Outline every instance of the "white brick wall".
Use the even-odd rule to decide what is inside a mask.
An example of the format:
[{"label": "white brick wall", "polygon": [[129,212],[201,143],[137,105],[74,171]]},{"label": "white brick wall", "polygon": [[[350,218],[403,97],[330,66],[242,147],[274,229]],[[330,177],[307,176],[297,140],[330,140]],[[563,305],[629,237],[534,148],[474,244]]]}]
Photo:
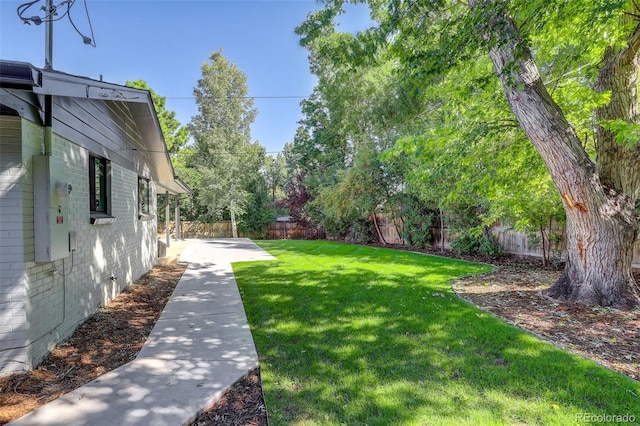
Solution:
[{"label": "white brick wall", "polygon": [[22,134],[21,117],[2,117],[0,119],[0,374],[31,367],[25,346],[27,317],[25,309],[26,297],[25,287],[27,280],[24,269],[24,246],[22,228],[23,199],[21,181],[23,170],[21,166],[21,142]]},{"label": "white brick wall", "polygon": [[[5,217],[5,204],[12,220],[10,228],[0,221],[0,244],[2,256],[0,262],[0,350],[23,345],[26,349],[0,351],[0,373],[35,366],[59,341],[70,335],[83,320],[109,301],[153,266],[157,259],[156,220],[139,221],[137,209],[137,173],[111,162],[111,214],[117,218],[115,224],[95,226],[90,224],[89,207],[88,150],[58,136],[54,136],[52,156],[63,159],[68,167],[68,178],[73,188],[69,201],[68,230],[76,233],[77,249],[66,258],[54,262],[34,263],[33,195],[32,156],[40,154],[41,144],[40,127],[22,119],[23,146],[18,155],[0,155],[0,194],[10,193],[10,197],[0,196],[1,217]],[[155,214],[155,185],[151,184],[151,211]],[[3,136],[3,148],[11,140]],[[19,168],[20,157],[27,168]],[[9,162],[16,167],[7,167]],[[16,362],[7,362],[14,357]]]}]

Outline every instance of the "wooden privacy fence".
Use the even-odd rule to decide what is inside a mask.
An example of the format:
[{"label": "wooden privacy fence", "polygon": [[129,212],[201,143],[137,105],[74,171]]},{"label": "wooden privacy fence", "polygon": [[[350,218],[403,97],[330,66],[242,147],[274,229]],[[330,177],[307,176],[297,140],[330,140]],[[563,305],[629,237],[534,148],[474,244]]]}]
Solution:
[{"label": "wooden privacy fence", "polygon": [[[181,221],[180,226],[181,234],[182,238],[232,238],[232,227],[230,221],[224,221],[212,223],[208,223]],[[274,222],[268,224],[266,238],[271,239],[315,239],[320,237],[318,230],[314,228],[301,226],[294,222]],[[158,237],[163,239],[165,235],[165,222],[158,222]],[[170,234],[175,237],[175,221],[170,222]],[[239,237],[246,236],[239,232]]]},{"label": "wooden privacy fence", "polygon": [[[516,231],[505,226],[494,226],[489,229],[496,237],[501,247],[508,253],[521,255],[542,257],[542,246],[539,244],[533,244],[527,235],[523,232]],[[406,244],[401,235],[403,228],[403,222],[399,219],[393,220],[381,214],[377,214],[376,219],[381,233],[388,244]],[[442,245],[441,232],[444,231],[444,248],[450,248],[450,243],[454,235],[448,227],[443,230],[439,227],[433,227],[431,231],[434,238],[434,245],[438,246]],[[562,247],[557,244],[550,244],[548,237],[550,233],[561,233],[565,232],[559,227],[553,227],[550,229],[545,229],[545,247],[551,247],[550,252],[559,250],[562,251]]]},{"label": "wooden privacy fence", "polygon": [[392,219],[384,215],[380,214],[376,214],[376,221],[379,229],[386,243],[391,244],[404,244],[404,241],[398,233],[398,231],[402,232],[403,225],[401,219]]},{"label": "wooden privacy fence", "polygon": [[[543,257],[542,240],[535,242],[524,232],[517,231],[506,226],[498,226],[491,227],[491,231],[496,237],[500,245],[506,253],[524,256]],[[545,229],[544,243],[548,254],[552,257],[557,257],[561,260],[566,260],[566,249],[563,241],[564,237],[564,229],[558,226],[553,225],[549,228]],[[380,231],[388,244],[404,244],[405,242],[398,233],[398,229],[402,233],[402,223],[399,219],[395,222],[383,215],[377,215],[376,217]],[[633,257],[633,263],[635,268],[640,269],[640,240],[637,240],[634,246]],[[444,248],[450,248],[450,242],[452,238],[452,234],[448,228],[444,228]],[[432,228],[432,233],[434,237],[434,245],[439,246],[442,241],[440,236],[441,232],[440,228]],[[549,235],[560,235],[561,241],[555,239]]]},{"label": "wooden privacy fence", "polygon": [[[531,240],[525,233],[514,230],[504,226],[495,226],[490,229],[498,239],[498,241],[505,252],[513,254],[527,256],[542,257],[542,244],[532,244]],[[551,257],[557,257],[562,260],[566,260],[566,246],[564,242],[564,228],[545,229],[545,237],[544,242]],[[634,243],[632,264],[635,269],[640,269],[640,238]],[[560,235],[561,240],[549,238],[549,235]]]},{"label": "wooden privacy fence", "polygon": [[295,222],[273,222],[268,224],[267,229],[267,238],[272,239],[316,239],[321,237],[316,227],[307,227],[300,225]]},{"label": "wooden privacy fence", "polygon": [[[180,221],[180,229],[182,238],[232,238],[232,227],[230,221],[224,221],[212,223],[191,222],[185,221]],[[165,232],[165,222],[158,222],[158,235],[164,238]],[[175,234],[175,222],[170,222],[170,233],[173,237]]]},{"label": "wooden privacy fence", "polygon": [[[511,229],[505,226],[495,226],[490,229],[506,253],[526,256],[543,257],[542,244],[534,244],[525,233]],[[186,222],[180,222],[182,238],[232,238],[231,221],[223,221],[214,223]],[[270,239],[312,239],[324,237],[314,228],[301,226],[294,222],[273,222],[268,224],[266,237]],[[394,222],[380,214],[377,218],[380,231],[388,244],[405,244],[398,232],[403,230],[401,221]],[[561,228],[553,227],[545,230],[545,243],[549,253],[564,259],[566,255],[563,242],[549,241],[548,235],[556,233],[564,236]],[[640,269],[640,239],[634,245],[633,262],[635,267]],[[450,248],[451,233],[449,229],[444,228],[444,248]],[[436,246],[441,244],[440,228],[432,228]],[[165,232],[165,222],[158,222],[158,238],[164,238]],[[170,222],[170,235],[175,235],[175,222]]]}]

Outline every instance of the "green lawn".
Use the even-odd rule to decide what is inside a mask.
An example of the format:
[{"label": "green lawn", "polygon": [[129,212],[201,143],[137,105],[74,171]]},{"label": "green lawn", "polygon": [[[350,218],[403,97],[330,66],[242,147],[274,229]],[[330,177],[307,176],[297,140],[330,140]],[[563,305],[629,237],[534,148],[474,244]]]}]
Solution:
[{"label": "green lawn", "polygon": [[640,384],[582,358],[558,349],[459,300],[450,289],[451,280],[462,275],[487,271],[488,266],[406,252],[320,241],[260,241],[259,245],[277,257],[278,261],[233,264],[261,362],[263,387],[271,425],[461,425],[582,424],[580,413],[615,415],[632,414],[640,422]]}]

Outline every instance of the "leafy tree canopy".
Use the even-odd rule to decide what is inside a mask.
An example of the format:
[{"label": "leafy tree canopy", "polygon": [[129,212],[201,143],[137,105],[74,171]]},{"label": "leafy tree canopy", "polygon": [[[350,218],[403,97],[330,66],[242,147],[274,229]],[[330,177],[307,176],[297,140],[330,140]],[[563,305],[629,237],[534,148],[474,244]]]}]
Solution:
[{"label": "leafy tree canopy", "polygon": [[[638,305],[640,297],[630,273],[633,238],[637,234],[636,203],[640,190],[640,159],[638,99],[637,94],[640,48],[640,8],[633,1],[470,0],[466,2],[436,0],[432,1],[368,0],[374,27],[353,36],[336,32],[334,20],[343,10],[344,0],[329,0],[323,10],[314,13],[297,29],[302,44],[312,51],[312,68],[334,81],[391,64],[393,79],[399,83],[396,99],[407,99],[403,127],[395,121],[377,120],[392,126],[399,132],[396,145],[384,155],[406,171],[407,184],[424,182],[424,193],[435,195],[440,205],[465,193],[488,209],[481,209],[486,220],[509,215],[522,225],[537,221],[538,210],[554,216],[561,197],[567,222],[568,261],[563,276],[549,291],[550,296],[587,303],[627,307]],[[329,103],[325,116],[334,119],[335,112]],[[401,157],[409,152],[414,156],[406,162]],[[558,195],[551,196],[551,182]]]},{"label": "leafy tree canopy", "polygon": [[192,120],[189,127],[195,141],[195,151],[191,161],[201,174],[201,178],[199,187],[202,199],[212,217],[219,219],[228,211],[235,228],[235,216],[244,214],[251,200],[251,186],[261,177],[260,170],[263,164],[265,150],[256,142],[251,141],[250,126],[258,112],[253,106],[253,99],[247,96],[246,75],[223,56],[222,51],[216,51],[209,56],[209,61],[202,64],[202,76],[194,90],[199,112]]}]

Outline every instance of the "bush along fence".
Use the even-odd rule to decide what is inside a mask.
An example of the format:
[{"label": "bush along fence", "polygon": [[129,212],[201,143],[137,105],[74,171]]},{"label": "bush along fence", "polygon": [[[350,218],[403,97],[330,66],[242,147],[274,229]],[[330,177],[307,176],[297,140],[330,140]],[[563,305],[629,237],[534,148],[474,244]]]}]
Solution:
[{"label": "bush along fence", "polygon": [[[564,228],[552,222],[548,227],[542,229],[535,233],[527,233],[515,230],[508,226],[497,224],[488,228],[487,232],[495,244],[494,250],[498,249],[502,252],[522,256],[541,257],[545,262],[558,263],[566,260],[566,248],[564,238],[565,233]],[[403,230],[402,220],[392,220],[383,215],[377,215],[376,220],[382,236],[387,244],[409,244],[402,238]],[[455,249],[455,241],[458,236],[448,228],[433,227],[431,231],[431,246],[447,249]],[[640,269],[640,238],[634,246],[633,265],[635,269]]]},{"label": "bush along fence", "polygon": [[[231,221],[223,221],[212,223],[208,223],[180,221],[180,229],[182,238],[232,238],[232,228]],[[315,239],[322,238],[325,236],[317,229],[300,225],[294,222],[274,222],[268,224],[265,237],[269,239]],[[159,238],[164,238],[165,232],[165,222],[158,222],[158,234]],[[175,221],[170,222],[170,235],[175,238]],[[248,236],[239,231],[239,237],[246,237]]]},{"label": "bush along fence", "polygon": [[[553,263],[563,261],[565,257],[564,231],[561,227],[553,225],[549,228],[535,234],[529,234],[515,230],[507,226],[498,225],[488,228],[488,232],[492,235],[501,252],[517,255],[539,257]],[[273,222],[268,224],[265,236],[269,239],[320,239],[326,237],[316,228],[303,226],[293,222]],[[225,221],[213,223],[187,222],[180,221],[182,238],[232,238],[231,221]],[[376,217],[378,226],[386,244],[395,245],[409,245],[402,237],[402,223],[399,219],[394,221],[382,215]],[[456,236],[447,228],[441,229],[437,227],[431,229],[432,237],[432,246],[447,249],[457,248],[452,243]],[[635,268],[640,269],[640,239],[634,245],[633,263]],[[162,238],[165,234],[165,222],[158,222],[158,235]],[[175,222],[170,222],[170,235],[175,236]],[[240,237],[247,237],[240,232]],[[444,231],[444,238],[440,235]]]}]

